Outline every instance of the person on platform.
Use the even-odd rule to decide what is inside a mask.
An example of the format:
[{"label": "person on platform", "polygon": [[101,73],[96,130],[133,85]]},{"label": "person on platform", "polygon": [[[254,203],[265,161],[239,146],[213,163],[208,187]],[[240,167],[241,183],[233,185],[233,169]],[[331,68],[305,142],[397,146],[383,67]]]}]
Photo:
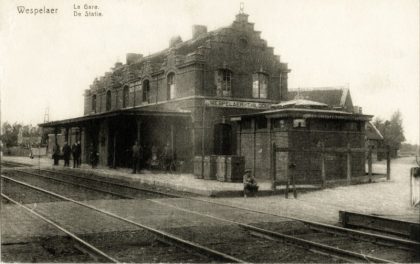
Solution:
[{"label": "person on platform", "polygon": [[79,141],[77,141],[77,148],[76,150],[78,158],[77,163],[77,167],[80,168],[81,164],[81,153],[82,155],[81,142]]},{"label": "person on platform", "polygon": [[167,173],[170,169],[170,165],[172,161],[172,152],[170,148],[170,144],[168,142],[164,147],[162,151],[161,157],[163,168]]},{"label": "person on platform", "polygon": [[252,174],[250,169],[246,169],[245,172],[243,179],[244,187],[244,197],[251,196],[249,195],[256,196],[259,187],[255,179]]},{"label": "person on platform", "polygon": [[56,143],[53,147],[53,152],[52,156],[54,161],[54,166],[59,165],[60,153],[60,147],[58,143]]},{"label": "person on platform", "polygon": [[80,160],[81,148],[79,140],[72,145],[73,164],[73,168],[79,168],[80,166]]},{"label": "person on platform", "polygon": [[90,158],[90,162],[93,169],[96,168],[98,162],[98,158],[99,156],[95,146],[93,145],[95,144],[90,144],[89,154]]},{"label": "person on platform", "polygon": [[134,145],[132,147],[132,161],[133,169],[132,173],[134,174],[138,172],[140,172],[141,161],[142,155],[142,149],[140,145],[139,146],[138,141],[135,141]]},{"label": "person on platform", "polygon": [[71,152],[71,147],[69,146],[67,142],[65,142],[63,148],[63,152],[64,166],[65,166],[69,167],[69,163],[71,154],[72,150]]}]

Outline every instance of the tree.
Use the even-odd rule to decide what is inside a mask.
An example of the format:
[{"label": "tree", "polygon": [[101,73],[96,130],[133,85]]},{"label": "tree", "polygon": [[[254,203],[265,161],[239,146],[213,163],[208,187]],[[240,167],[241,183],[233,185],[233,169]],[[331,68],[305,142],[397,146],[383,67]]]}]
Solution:
[{"label": "tree", "polygon": [[23,125],[18,123],[14,123],[13,125],[6,121],[3,124],[0,138],[6,147],[18,146],[19,144],[28,145],[33,145],[34,143],[40,135],[40,131],[39,127],[34,126],[30,125]]},{"label": "tree", "polygon": [[2,132],[1,139],[3,143],[6,147],[16,146],[17,144],[17,140],[19,131],[22,126],[21,124],[15,123],[12,125],[10,123],[6,122],[4,122],[2,126]]},{"label": "tree", "polygon": [[391,156],[396,158],[397,152],[401,147],[401,143],[405,141],[402,116],[399,110],[393,113],[390,120],[383,120],[379,118],[376,118],[373,123],[375,126],[381,133],[384,138],[384,145],[389,145],[391,148]]},{"label": "tree", "polygon": [[405,141],[404,130],[403,130],[401,113],[398,109],[392,116],[390,122],[389,120],[389,125],[387,133],[388,142],[393,149],[399,149],[401,145],[401,143]]}]

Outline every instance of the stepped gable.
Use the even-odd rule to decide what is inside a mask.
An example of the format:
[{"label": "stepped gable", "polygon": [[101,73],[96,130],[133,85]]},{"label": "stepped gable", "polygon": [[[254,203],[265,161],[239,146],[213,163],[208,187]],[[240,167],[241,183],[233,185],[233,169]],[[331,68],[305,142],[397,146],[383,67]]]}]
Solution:
[{"label": "stepped gable", "polygon": [[[261,32],[254,29],[254,23],[248,22],[248,14],[241,13],[236,15],[236,18],[230,26],[224,27],[208,32],[206,27],[198,25],[193,26],[193,38],[183,41],[179,39],[171,46],[163,50],[144,57],[140,54],[135,54],[131,53],[127,54],[127,62],[123,64],[119,63],[97,81],[91,85],[92,89],[97,88],[98,91],[120,87],[126,84],[137,80],[147,75],[151,76],[167,69],[177,67],[179,68],[192,62],[209,62],[210,65],[217,65],[224,68],[235,67],[251,67],[253,71],[271,72],[275,67],[279,67],[285,71],[289,71],[286,63],[281,63],[279,56],[274,55],[274,48],[267,45],[267,41],[261,38]],[[248,55],[258,50],[258,56],[248,56]]]}]

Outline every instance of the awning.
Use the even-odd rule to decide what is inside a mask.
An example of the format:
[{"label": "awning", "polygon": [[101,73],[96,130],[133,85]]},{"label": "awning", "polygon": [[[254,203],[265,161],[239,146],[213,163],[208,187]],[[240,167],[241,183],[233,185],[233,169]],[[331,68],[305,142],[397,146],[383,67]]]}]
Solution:
[{"label": "awning", "polygon": [[173,111],[155,110],[148,110],[132,108],[133,109],[121,109],[107,112],[103,113],[91,114],[79,117],[66,119],[38,124],[41,127],[63,127],[78,126],[82,126],[87,123],[96,120],[127,116],[143,116],[166,117],[180,117],[187,118],[191,116],[191,112],[186,110]]},{"label": "awning", "polygon": [[356,114],[347,112],[334,110],[324,109],[310,109],[288,108],[281,109],[274,109],[255,113],[231,116],[230,121],[239,121],[243,118],[261,116],[268,118],[306,118],[329,119],[352,120],[369,121],[374,116],[370,115]]}]

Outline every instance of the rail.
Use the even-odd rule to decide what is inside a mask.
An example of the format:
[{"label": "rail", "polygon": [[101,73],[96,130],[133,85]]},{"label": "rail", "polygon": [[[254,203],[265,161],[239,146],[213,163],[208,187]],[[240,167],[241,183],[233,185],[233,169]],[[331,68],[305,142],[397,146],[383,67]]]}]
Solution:
[{"label": "rail", "polygon": [[87,249],[87,253],[91,256],[98,260],[105,260],[109,262],[115,263],[119,263],[121,262],[113,258],[94,246],[79,237],[75,234],[55,223],[51,220],[40,214],[36,212],[32,209],[18,202],[13,199],[2,193],[1,192],[1,196],[7,200],[23,208],[30,213],[34,215],[63,232],[74,240],[85,248]]},{"label": "rail", "polygon": [[[158,191],[130,186],[127,185],[83,177],[72,174],[48,170],[40,170],[43,171],[61,174],[96,182],[114,185],[135,190],[145,191],[155,193],[161,195],[166,195],[169,197],[180,198],[203,202],[231,208],[238,209],[261,214],[285,218],[301,222],[317,230],[337,234],[344,234],[354,238],[372,242],[376,242],[388,244],[390,243],[417,251],[420,246],[420,242],[377,234],[375,234],[358,230],[354,230],[337,226],[316,222],[294,217],[260,211],[231,205],[214,201],[210,201],[197,197],[190,197],[182,195],[169,194]],[[134,197],[126,195],[122,195],[126,198],[133,199]],[[26,171],[21,171],[26,173]],[[101,191],[103,190],[95,189]]]},{"label": "rail", "polygon": [[74,203],[109,216],[128,223],[133,225],[144,229],[148,231],[154,235],[160,240],[165,243],[181,248],[189,252],[193,252],[201,254],[209,257],[217,261],[220,261],[234,263],[246,263],[242,260],[229,255],[209,248],[193,242],[189,241],[183,239],[173,235],[157,229],[144,225],[122,217],[110,212],[105,211],[90,205],[65,197],[61,195],[29,184],[19,181],[15,180],[4,175],[1,175],[1,179],[2,178],[7,180],[50,195],[61,199],[70,202]]}]

